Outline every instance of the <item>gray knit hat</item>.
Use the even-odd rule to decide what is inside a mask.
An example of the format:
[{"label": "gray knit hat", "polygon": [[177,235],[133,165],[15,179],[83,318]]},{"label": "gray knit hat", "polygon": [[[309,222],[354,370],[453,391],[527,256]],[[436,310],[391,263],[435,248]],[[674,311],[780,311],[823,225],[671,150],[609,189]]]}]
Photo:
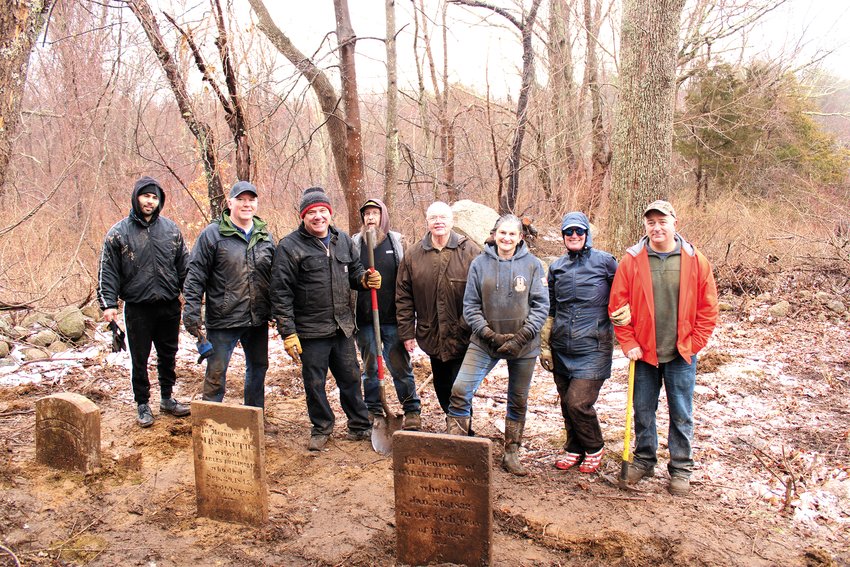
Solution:
[{"label": "gray knit hat", "polygon": [[333,210],[328,197],[323,188],[319,187],[311,187],[304,190],[299,207],[300,213],[300,217],[303,219],[309,210],[318,206],[326,206],[332,214]]}]

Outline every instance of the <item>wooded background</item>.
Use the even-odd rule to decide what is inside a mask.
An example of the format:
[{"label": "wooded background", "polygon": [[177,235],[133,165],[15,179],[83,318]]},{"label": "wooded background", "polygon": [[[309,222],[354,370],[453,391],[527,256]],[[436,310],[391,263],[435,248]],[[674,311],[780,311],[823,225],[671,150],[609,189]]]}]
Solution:
[{"label": "wooded background", "polygon": [[[304,187],[322,184],[332,197],[336,222],[342,229],[359,228],[358,206],[369,196],[382,197],[390,207],[393,226],[415,240],[424,233],[424,210],[432,201],[470,199],[529,218],[540,228],[553,227],[567,210],[584,210],[601,230],[596,244],[619,256],[639,235],[642,206],[658,197],[671,199],[681,214],[683,232],[707,252],[734,291],[746,292],[749,272],[792,264],[850,273],[848,226],[848,81],[822,72],[819,56],[807,60],[794,50],[750,58],[749,32],[786,0],[385,0],[384,4],[330,0],[336,21],[325,21],[326,32],[299,46],[290,38],[292,22],[276,3],[253,0],[162,1],[2,0],[0,4],[0,196],[4,213],[0,226],[0,302],[3,308],[84,303],[93,297],[98,256],[105,231],[129,211],[132,182],[141,175],[156,176],[168,191],[164,214],[180,224],[189,243],[222,208],[222,194],[238,179],[252,181],[260,190],[260,212],[278,239],[297,226],[297,202]],[[489,81],[465,83],[455,70],[468,54],[449,41],[473,29],[511,35],[517,46],[513,72],[493,78],[493,84],[515,83],[509,93],[493,94]],[[358,46],[365,41],[385,44],[383,88],[358,88]],[[359,37],[351,24],[351,9],[387,23],[384,37]],[[468,52],[484,48],[471,40]]]}]

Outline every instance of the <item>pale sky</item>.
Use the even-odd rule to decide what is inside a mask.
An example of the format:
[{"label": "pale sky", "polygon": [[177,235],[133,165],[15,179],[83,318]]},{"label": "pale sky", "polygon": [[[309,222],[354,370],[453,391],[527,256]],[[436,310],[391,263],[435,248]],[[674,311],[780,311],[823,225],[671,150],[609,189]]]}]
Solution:
[{"label": "pale sky", "polygon": [[[760,56],[774,58],[781,54],[794,58],[798,65],[829,51],[834,51],[823,59],[823,67],[835,74],[850,80],[850,34],[846,31],[850,23],[850,3],[843,0],[789,0],[784,5],[767,15],[745,40],[748,46],[744,57]],[[518,89],[521,58],[518,31],[503,18],[483,10],[451,5],[449,9],[449,72],[452,79],[470,86],[483,94],[489,80],[492,95],[499,97]],[[380,0],[348,0],[355,33],[363,40],[358,42],[358,79],[361,90],[382,92],[385,88],[385,48],[383,42],[373,38],[383,38],[385,34],[384,2]],[[312,54],[319,46],[319,40],[334,29],[333,0],[319,0],[307,3],[299,10],[292,10],[290,2],[265,2],[276,22],[302,51]],[[412,42],[413,30],[411,0],[396,0],[397,25],[401,30],[398,37],[400,88],[411,91],[415,86],[416,77],[412,57]],[[442,64],[439,31],[432,20],[429,29],[438,66]],[[541,22],[545,25],[548,9],[545,2],[539,13]],[[493,0],[496,5],[511,6],[512,0]]]}]

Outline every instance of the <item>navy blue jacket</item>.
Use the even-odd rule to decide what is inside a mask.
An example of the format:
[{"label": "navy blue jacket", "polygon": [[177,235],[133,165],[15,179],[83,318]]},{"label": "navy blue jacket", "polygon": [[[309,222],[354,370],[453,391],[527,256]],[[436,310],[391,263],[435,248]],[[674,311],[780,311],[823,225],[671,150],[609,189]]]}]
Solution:
[{"label": "navy blue jacket", "polygon": [[550,348],[570,354],[582,354],[598,351],[611,353],[613,349],[613,327],[608,315],[608,305],[611,286],[617,267],[617,261],[612,255],[592,248],[592,240],[587,217],[581,213],[573,213],[571,218],[564,220],[564,225],[569,223],[580,224],[588,230],[584,249],[576,253],[568,252],[551,264],[548,276],[548,286],[550,302],[549,315],[555,317],[550,338]]}]

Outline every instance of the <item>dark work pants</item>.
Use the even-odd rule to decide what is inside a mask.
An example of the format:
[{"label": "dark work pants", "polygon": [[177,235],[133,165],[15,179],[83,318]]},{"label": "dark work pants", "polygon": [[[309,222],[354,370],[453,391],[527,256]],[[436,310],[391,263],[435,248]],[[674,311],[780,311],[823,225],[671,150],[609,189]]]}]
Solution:
[{"label": "dark work pants", "polygon": [[602,433],[594,405],[604,382],[611,375],[611,352],[607,350],[578,354],[570,354],[557,350],[553,350],[554,378],[560,397],[561,408],[564,419],[567,436],[567,442],[564,448],[567,452],[582,454],[598,452],[604,445]]},{"label": "dark work pants", "polygon": [[463,363],[464,357],[443,361],[431,355],[430,359],[433,378],[433,385],[440,405],[443,411],[447,414],[450,406],[451,396],[453,385]]},{"label": "dark work pants", "polygon": [[168,301],[140,303],[125,303],[124,314],[131,364],[131,378],[135,402],[139,404],[147,404],[150,398],[150,385],[147,368],[152,344],[157,351],[157,369],[161,399],[171,398],[173,387],[176,381],[175,361],[179,338],[179,327],[181,316],[180,300],[176,299]]},{"label": "dark work pants", "polygon": [[302,376],[305,390],[308,414],[312,425],[311,435],[330,435],[333,429],[335,418],[325,390],[328,370],[334,375],[339,392],[341,406],[348,419],[348,429],[352,432],[366,431],[370,426],[367,408],[362,395],[359,363],[356,354],[354,338],[338,333],[332,337],[311,339],[301,337],[302,354],[301,352]]}]

